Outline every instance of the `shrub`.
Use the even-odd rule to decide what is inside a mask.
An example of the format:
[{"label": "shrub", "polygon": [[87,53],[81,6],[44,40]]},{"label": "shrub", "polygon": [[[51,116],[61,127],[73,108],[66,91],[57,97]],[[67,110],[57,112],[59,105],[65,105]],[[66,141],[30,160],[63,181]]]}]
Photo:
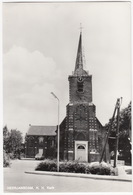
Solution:
[{"label": "shrub", "polygon": [[93,174],[99,174],[100,172],[100,166],[99,162],[92,162],[94,163],[90,163],[89,167],[90,169],[90,173]]},{"label": "shrub", "polygon": [[113,168],[111,166],[104,162],[101,163],[97,162],[93,162],[95,163],[90,163],[89,169],[90,167],[90,172],[91,174],[106,175],[111,175],[112,171],[113,173]]},{"label": "shrub", "polygon": [[70,162],[60,163],[60,172],[64,172],[79,173],[86,173],[86,166],[84,164],[76,162],[72,162],[68,161]]},{"label": "shrub", "polygon": [[12,160],[15,159],[15,156],[13,152],[11,153],[9,153],[10,160],[11,158]]},{"label": "shrub", "polygon": [[61,162],[59,167],[59,171],[62,172],[69,172],[68,169],[67,163],[66,162],[64,163]]},{"label": "shrub", "polygon": [[[60,162],[60,166],[59,168],[60,172],[64,172],[79,173],[95,174],[104,175],[111,175],[113,173],[114,169],[106,163],[102,162],[103,163],[95,162],[88,164],[90,163],[80,163],[72,161],[67,161],[69,162]],[[52,160],[45,160],[39,164],[38,165],[35,170],[46,171],[57,171],[57,165],[56,161]]]},{"label": "shrub", "polygon": [[86,173],[86,165],[84,164],[75,163],[75,173]]},{"label": "shrub", "polygon": [[35,170],[48,171],[56,171],[57,169],[57,165],[55,161],[47,160],[44,161],[39,164],[38,165],[35,169]]},{"label": "shrub", "polygon": [[[76,162],[60,162],[60,166],[59,168],[60,172],[64,172],[79,173],[86,173],[86,168],[85,164],[80,163]],[[48,171],[57,171],[57,165],[56,161],[52,160],[44,160],[43,162],[39,163],[37,167],[36,166],[35,170]]]},{"label": "shrub", "polygon": [[20,154],[20,159],[23,158],[25,158],[25,154],[23,153]]},{"label": "shrub", "polygon": [[68,172],[75,173],[76,167],[74,162],[68,162],[63,165],[66,167],[64,167],[67,171]]},{"label": "shrub", "polygon": [[90,168],[89,164],[86,164],[86,174],[90,174]]},{"label": "shrub", "polygon": [[10,158],[8,154],[4,151],[3,154],[3,167],[9,167],[11,163],[10,162]]},{"label": "shrub", "polygon": [[98,174],[103,175],[110,175],[111,174],[111,170],[109,165],[103,162],[103,163],[100,164],[100,173]]}]

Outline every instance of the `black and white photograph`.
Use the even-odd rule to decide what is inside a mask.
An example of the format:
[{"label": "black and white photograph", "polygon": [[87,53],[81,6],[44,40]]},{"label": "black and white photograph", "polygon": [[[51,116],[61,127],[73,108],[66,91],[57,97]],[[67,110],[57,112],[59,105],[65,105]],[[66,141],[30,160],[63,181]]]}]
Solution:
[{"label": "black and white photograph", "polygon": [[131,30],[131,1],[2,1],[2,58],[3,114],[2,128],[3,144],[2,154],[3,158],[3,193],[92,193],[115,192],[119,193],[123,192],[132,193],[132,115],[131,113],[132,95]]}]

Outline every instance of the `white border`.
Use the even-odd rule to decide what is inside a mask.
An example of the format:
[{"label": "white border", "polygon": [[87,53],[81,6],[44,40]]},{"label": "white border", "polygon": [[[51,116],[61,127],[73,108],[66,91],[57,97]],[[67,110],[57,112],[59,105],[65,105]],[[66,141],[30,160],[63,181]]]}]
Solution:
[{"label": "white border", "polygon": [[[133,7],[133,1],[131,0],[63,0],[42,0],[13,0],[15,1],[9,0],[1,0],[0,3],[0,43],[2,43],[2,3],[17,3],[21,2],[22,3],[35,2],[39,3],[44,2],[65,2],[63,3],[70,2],[107,2],[131,2],[131,65],[133,61],[132,49],[133,43],[132,33],[133,35],[133,18],[132,20],[133,14],[132,15]],[[0,44],[0,125],[1,129],[0,134],[0,146],[1,150],[0,151],[0,161],[1,159],[0,168],[0,194],[9,194],[7,193],[3,193],[3,149],[2,151],[3,145],[3,138],[2,140],[3,134],[3,76],[2,59],[2,44]],[[75,193],[76,195],[83,194],[99,194],[97,195],[110,194],[110,195],[113,193],[108,192],[104,192],[100,193]],[[112,194],[114,195],[118,194],[129,195],[133,193],[131,192],[125,192],[121,193],[114,193]],[[24,195],[28,194],[32,194],[33,193],[24,193]],[[132,87],[133,85],[133,76],[132,78]],[[133,74],[133,66],[132,68],[132,76]],[[34,194],[38,194],[40,195],[40,193],[34,193]],[[133,120],[133,114],[132,116],[132,122]],[[133,155],[132,157],[132,163],[133,161]],[[51,193],[54,194],[59,194],[57,193]],[[67,194],[65,193],[59,193],[62,194]],[[16,195],[20,193],[15,193]],[[132,111],[133,113],[133,108]],[[132,137],[133,139],[133,134]],[[12,194],[11,192],[10,194]],[[46,192],[45,194],[47,194]],[[48,194],[50,194],[49,192]],[[133,189],[132,190],[133,192]]]}]

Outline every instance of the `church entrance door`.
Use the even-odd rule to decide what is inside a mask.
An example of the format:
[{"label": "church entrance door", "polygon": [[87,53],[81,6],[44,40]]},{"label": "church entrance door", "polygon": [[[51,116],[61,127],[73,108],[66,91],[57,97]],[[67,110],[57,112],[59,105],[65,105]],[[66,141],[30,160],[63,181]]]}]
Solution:
[{"label": "church entrance door", "polygon": [[86,141],[75,141],[75,160],[77,160],[81,162],[88,162],[88,142]]}]

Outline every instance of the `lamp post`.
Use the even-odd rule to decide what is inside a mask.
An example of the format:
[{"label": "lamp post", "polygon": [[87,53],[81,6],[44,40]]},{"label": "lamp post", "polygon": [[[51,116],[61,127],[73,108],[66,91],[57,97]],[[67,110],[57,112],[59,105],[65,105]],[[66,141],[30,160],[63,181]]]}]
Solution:
[{"label": "lamp post", "polygon": [[60,102],[58,97],[52,92],[51,93],[54,97],[55,98],[58,100],[58,124],[57,137],[57,172],[59,172],[59,149],[60,137],[60,133],[59,120],[59,116],[60,106]]}]

